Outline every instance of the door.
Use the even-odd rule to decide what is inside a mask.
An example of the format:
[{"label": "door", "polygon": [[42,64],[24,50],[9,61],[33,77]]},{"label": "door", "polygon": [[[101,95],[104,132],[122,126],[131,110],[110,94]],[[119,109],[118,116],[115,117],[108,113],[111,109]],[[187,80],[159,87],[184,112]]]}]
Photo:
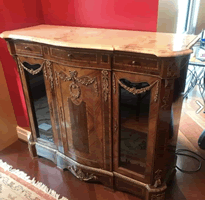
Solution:
[{"label": "door", "polygon": [[149,182],[152,170],[153,162],[153,158],[156,136],[156,129],[158,110],[159,80],[154,77],[122,72],[113,72],[113,141],[114,167],[114,171],[134,179],[145,182]]},{"label": "door", "polygon": [[[104,153],[105,139],[104,135],[105,131],[104,125],[104,117],[102,91],[101,86],[102,74],[102,70],[86,69],[75,67],[65,66],[61,64],[54,63],[53,66],[54,66],[55,82],[58,101],[59,118],[61,125],[61,134],[64,148],[64,152],[66,155],[79,163],[93,167],[104,168],[105,160],[106,155]],[[108,96],[107,102],[110,98]],[[109,142],[106,144],[109,146]]]},{"label": "door", "polygon": [[23,87],[26,101],[29,118],[32,134],[34,141],[51,147],[55,149],[59,146],[58,143],[58,122],[55,115],[56,111],[55,106],[56,103],[53,82],[51,81],[53,72],[52,71],[52,67],[51,62],[40,59],[21,56],[16,56],[16,60],[18,65]]}]

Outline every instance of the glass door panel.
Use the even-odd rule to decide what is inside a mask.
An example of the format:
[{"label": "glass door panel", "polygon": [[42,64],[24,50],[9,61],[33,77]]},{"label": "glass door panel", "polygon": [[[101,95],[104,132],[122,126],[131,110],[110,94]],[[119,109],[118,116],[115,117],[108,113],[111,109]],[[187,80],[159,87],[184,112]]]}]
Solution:
[{"label": "glass door panel", "polygon": [[[149,84],[145,82],[137,83],[133,83],[125,79],[120,79],[121,84],[119,84],[119,111],[120,111],[119,115],[120,133],[119,137],[120,141],[119,162],[120,167],[122,167],[141,174],[144,174],[146,165],[146,156],[148,131],[150,100],[150,95],[151,95],[150,91],[146,91],[139,94],[134,94],[125,88],[133,88],[138,89],[145,88],[149,86]],[[124,85],[125,87],[120,86]]]},{"label": "glass door panel", "polygon": [[[38,73],[34,75],[31,74],[25,70],[24,70],[28,87],[29,91],[29,94],[33,112],[34,120],[37,136],[53,143],[53,134],[51,120],[48,102],[45,85],[43,73],[42,69],[39,73]],[[39,64],[33,65],[27,64],[29,63],[24,62],[23,64],[26,68],[35,70],[39,68],[40,66]]]}]

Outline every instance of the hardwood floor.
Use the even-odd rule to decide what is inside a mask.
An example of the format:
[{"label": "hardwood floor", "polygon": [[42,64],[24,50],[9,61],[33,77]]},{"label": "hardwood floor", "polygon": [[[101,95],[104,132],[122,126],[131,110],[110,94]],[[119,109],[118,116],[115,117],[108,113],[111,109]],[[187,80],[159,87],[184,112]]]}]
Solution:
[{"label": "hardwood floor", "polygon": [[[62,170],[56,167],[54,163],[43,158],[37,158],[33,160],[30,158],[27,144],[21,141],[18,141],[7,148],[0,152],[0,159],[1,159],[14,167],[27,173],[31,178],[35,177],[37,180],[42,182],[52,189],[63,196],[67,197],[70,200],[138,200],[140,199],[130,194],[117,191],[113,191],[104,187],[103,185],[82,182],[75,178],[70,172]],[[205,114],[202,112],[195,114],[198,107],[195,101],[201,99],[196,90],[190,94],[191,98],[184,100],[179,133],[177,149],[182,148],[191,150],[199,154],[205,158],[205,150],[200,149],[198,146],[198,139],[203,129],[205,129]],[[179,171],[178,170],[172,182],[168,187],[166,199],[169,200],[201,200],[205,199],[205,161],[202,165],[202,169],[198,172],[193,174],[185,174]],[[180,156],[178,159],[177,165],[184,169],[191,170],[197,167],[197,161]]]}]

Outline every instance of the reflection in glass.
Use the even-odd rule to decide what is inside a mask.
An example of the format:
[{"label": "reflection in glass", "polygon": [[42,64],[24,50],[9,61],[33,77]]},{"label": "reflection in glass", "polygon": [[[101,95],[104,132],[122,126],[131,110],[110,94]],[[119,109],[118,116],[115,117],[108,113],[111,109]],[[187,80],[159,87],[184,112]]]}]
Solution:
[{"label": "reflection in glass", "polygon": [[[149,114],[150,94],[150,90],[143,93],[134,95],[119,85],[119,106],[120,114],[119,118],[120,128],[120,161],[119,159],[120,166],[136,172],[144,175],[145,170],[146,158],[147,141],[148,129]],[[134,88],[138,89],[147,87],[149,84],[145,82],[139,83],[133,83],[125,79],[120,79],[121,83],[125,85],[130,88]]]},{"label": "reflection in glass", "polygon": [[[27,84],[29,89],[29,93],[31,102],[32,110],[33,110],[34,122],[37,134],[40,138],[53,142],[53,137],[51,121],[50,117],[49,106],[48,104],[46,92],[44,79],[42,70],[37,74],[33,75],[24,70],[26,76]],[[23,64],[26,68],[35,70],[36,69],[40,67],[40,65],[39,64],[33,65],[29,65],[28,63],[24,62]]]}]

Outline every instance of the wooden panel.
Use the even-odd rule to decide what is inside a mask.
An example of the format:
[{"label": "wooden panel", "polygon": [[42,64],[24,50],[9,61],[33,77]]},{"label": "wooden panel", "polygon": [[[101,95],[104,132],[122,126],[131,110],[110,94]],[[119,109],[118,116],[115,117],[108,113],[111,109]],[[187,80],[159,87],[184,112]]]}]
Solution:
[{"label": "wooden panel", "polygon": [[66,60],[76,62],[76,61],[81,62],[85,62],[89,63],[89,62],[93,63],[97,63],[97,55],[96,53],[92,53],[85,51],[75,51],[67,48],[65,49],[54,48],[50,48],[51,56],[52,57]]},{"label": "wooden panel", "polygon": [[155,58],[141,57],[125,55],[121,54],[121,55],[119,54],[114,56],[114,64],[115,64],[126,66],[127,65],[140,68],[145,68],[145,69],[147,68],[151,70],[158,70],[158,60]]},{"label": "wooden panel", "polygon": [[134,182],[134,180],[132,181],[131,182],[129,178],[124,178],[124,179],[117,176],[115,176],[114,179],[114,183],[116,188],[119,190],[131,193],[132,194],[134,194],[139,197],[142,198],[144,197],[146,192],[144,187],[143,187],[136,183],[132,183]]},{"label": "wooden panel", "polygon": [[73,143],[73,147],[77,150],[82,152],[89,153],[88,136],[87,122],[86,109],[86,104],[87,103],[83,102],[79,105],[75,105],[71,100],[72,99],[68,98],[68,106],[70,114],[71,127],[72,133]]},{"label": "wooden panel", "polygon": [[21,42],[15,42],[14,44],[16,51],[17,54],[35,55],[41,56],[43,55],[42,48],[40,44],[36,44]]},{"label": "wooden panel", "polygon": [[96,70],[75,68],[62,65],[56,63],[54,64],[56,90],[58,99],[59,118],[61,119],[61,131],[65,154],[79,163],[94,167],[99,167],[103,168],[104,161],[103,148],[106,144],[103,138],[103,118],[102,120],[103,112],[102,108],[101,83],[101,70]]}]

